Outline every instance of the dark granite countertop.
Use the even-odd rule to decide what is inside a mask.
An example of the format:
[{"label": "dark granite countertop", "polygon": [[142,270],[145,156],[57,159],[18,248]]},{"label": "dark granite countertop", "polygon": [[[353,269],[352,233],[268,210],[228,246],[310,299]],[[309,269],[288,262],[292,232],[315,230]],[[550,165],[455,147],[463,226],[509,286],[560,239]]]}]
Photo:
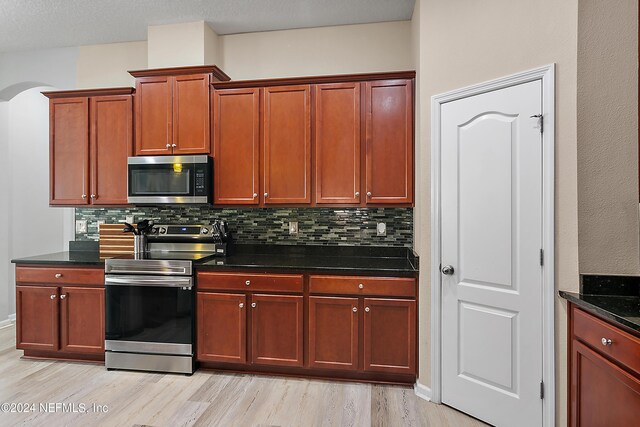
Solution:
[{"label": "dark granite countertop", "polygon": [[95,251],[66,251],[62,252],[59,252],[34,256],[22,258],[14,259],[11,262],[15,264],[33,264],[56,265],[63,265],[67,264],[72,265],[83,265],[104,266],[104,259],[100,258],[99,252]]},{"label": "dark granite countertop", "polygon": [[640,333],[640,276],[617,276],[581,275],[580,293],[564,291],[559,291],[560,296],[584,309]]}]

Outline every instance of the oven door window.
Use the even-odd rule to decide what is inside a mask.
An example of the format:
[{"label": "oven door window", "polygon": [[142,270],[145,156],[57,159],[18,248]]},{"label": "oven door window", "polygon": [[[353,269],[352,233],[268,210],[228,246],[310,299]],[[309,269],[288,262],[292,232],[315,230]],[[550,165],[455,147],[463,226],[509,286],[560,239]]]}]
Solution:
[{"label": "oven door window", "polygon": [[166,343],[189,344],[193,343],[193,326],[194,298],[192,290],[184,290],[179,287],[123,286],[106,286],[106,330],[105,339],[110,340]]},{"label": "oven door window", "polygon": [[129,196],[188,196],[193,195],[193,190],[192,186],[193,178],[193,171],[191,166],[182,164],[180,168],[176,168],[171,164],[162,164],[158,165],[129,165]]}]

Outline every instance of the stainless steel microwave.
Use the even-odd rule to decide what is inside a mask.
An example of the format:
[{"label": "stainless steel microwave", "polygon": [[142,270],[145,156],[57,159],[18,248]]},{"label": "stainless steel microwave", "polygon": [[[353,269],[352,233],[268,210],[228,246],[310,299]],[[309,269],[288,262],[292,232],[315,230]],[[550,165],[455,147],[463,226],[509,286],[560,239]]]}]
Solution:
[{"label": "stainless steel microwave", "polygon": [[135,204],[204,204],[211,203],[212,197],[213,174],[212,159],[206,155],[195,155],[193,156],[144,156],[128,158],[128,203]]}]

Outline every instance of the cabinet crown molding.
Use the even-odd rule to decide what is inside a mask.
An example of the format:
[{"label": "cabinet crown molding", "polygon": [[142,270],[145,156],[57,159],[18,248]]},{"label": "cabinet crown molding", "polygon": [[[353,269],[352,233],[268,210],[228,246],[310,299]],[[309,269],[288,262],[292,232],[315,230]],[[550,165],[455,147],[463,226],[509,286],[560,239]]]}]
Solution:
[{"label": "cabinet crown molding", "polygon": [[50,99],[62,98],[77,97],[105,96],[120,95],[130,95],[134,93],[134,87],[117,87],[115,88],[85,89],[73,90],[51,91],[46,91],[40,92],[45,96]]},{"label": "cabinet crown molding", "polygon": [[216,80],[223,81],[229,81],[230,77],[223,71],[215,65],[200,65],[198,66],[176,67],[149,69],[127,71],[135,78],[159,76],[178,75],[210,73]]}]

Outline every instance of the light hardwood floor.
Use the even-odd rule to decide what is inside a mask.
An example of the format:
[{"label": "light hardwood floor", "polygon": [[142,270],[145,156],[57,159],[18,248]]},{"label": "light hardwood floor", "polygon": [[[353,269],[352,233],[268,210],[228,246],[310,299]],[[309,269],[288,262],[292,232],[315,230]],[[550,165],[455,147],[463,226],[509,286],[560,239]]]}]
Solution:
[{"label": "light hardwood floor", "polygon": [[[0,426],[23,425],[64,426],[310,426],[480,426],[485,424],[443,405],[436,405],[416,397],[412,388],[393,386],[229,374],[200,371],[191,376],[120,371],[106,371],[104,366],[93,364],[24,360],[20,359],[22,352],[15,349],[15,326],[0,328],[0,403],[36,404],[35,412],[21,413],[7,413],[0,410]],[[75,404],[77,411],[83,403],[86,409],[91,409],[93,404],[104,405],[109,411],[104,413],[47,412],[40,408],[41,404]]]}]

